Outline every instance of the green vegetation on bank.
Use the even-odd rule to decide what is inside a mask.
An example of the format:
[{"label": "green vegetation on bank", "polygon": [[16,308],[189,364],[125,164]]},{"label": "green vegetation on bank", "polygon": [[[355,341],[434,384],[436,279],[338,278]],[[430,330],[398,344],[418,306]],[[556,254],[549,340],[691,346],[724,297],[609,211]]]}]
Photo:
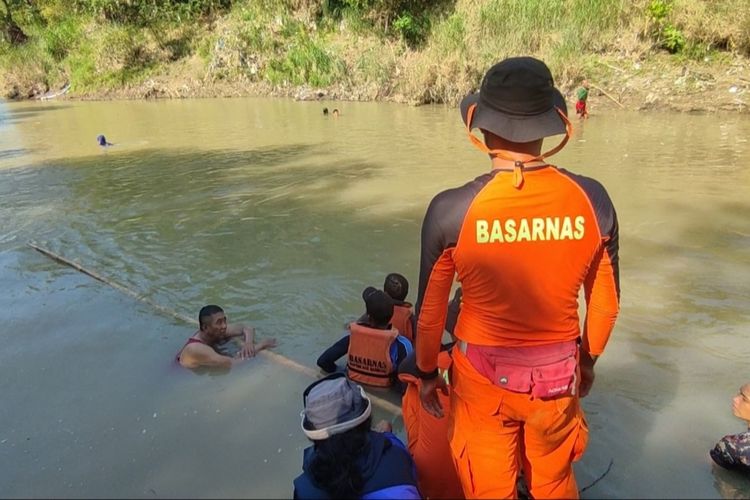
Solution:
[{"label": "green vegetation on bank", "polygon": [[150,79],[166,75],[173,80],[212,85],[262,86],[280,92],[305,86],[317,89],[337,89],[341,94],[363,99],[402,97],[413,102],[454,102],[478,84],[486,67],[508,55],[530,54],[546,60],[561,85],[573,85],[583,76],[604,76],[618,56],[638,61],[663,52],[676,62],[721,58],[723,54],[750,55],[750,3],[743,0],[240,0],[0,0],[0,92],[10,97],[28,98],[70,83],[72,94],[89,95],[136,86]]}]

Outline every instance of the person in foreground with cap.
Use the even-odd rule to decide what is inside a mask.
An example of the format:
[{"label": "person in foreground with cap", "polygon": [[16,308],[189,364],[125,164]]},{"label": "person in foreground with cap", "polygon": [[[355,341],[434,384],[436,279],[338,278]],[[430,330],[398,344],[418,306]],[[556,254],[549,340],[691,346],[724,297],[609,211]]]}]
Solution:
[{"label": "person in foreground with cap", "polygon": [[411,342],[390,325],[394,310],[394,300],[384,292],[368,286],[363,292],[362,296],[366,306],[366,317],[348,325],[349,332],[320,355],[317,361],[318,366],[327,374],[337,371],[336,360],[347,354],[347,373],[352,380],[368,385],[386,387],[393,384],[398,365],[413,349]]},{"label": "person in foreground with cap", "polygon": [[[578,498],[578,491],[571,463],[581,458],[587,444],[588,430],[578,398],[588,395],[594,381],[594,363],[606,345],[619,311],[618,225],[614,207],[605,189],[597,181],[550,165],[544,159],[562,148],[572,132],[565,103],[545,63],[529,56],[503,60],[486,72],[479,93],[467,96],[461,104],[461,113],[471,142],[490,157],[492,170],[459,188],[443,191],[431,201],[422,225],[420,276],[417,306],[417,375],[422,379],[420,400],[427,411],[440,418],[443,410],[436,394],[442,384],[436,367],[450,290],[456,274],[463,290],[461,310],[454,332],[459,342],[453,350],[451,450],[466,498],[514,498],[520,461],[532,498]],[[586,316],[581,334],[577,303],[580,287],[585,290]],[[561,144],[542,154],[543,138],[565,133]],[[483,142],[471,132],[478,127],[485,137]]]},{"label": "person in foreground with cap", "polygon": [[358,498],[363,499],[417,499],[421,497],[416,485],[414,464],[403,443],[390,432],[388,423],[384,421],[378,425],[384,432],[370,430],[372,405],[364,390],[341,373],[336,373],[317,381],[308,387],[303,393],[302,430],[314,445],[304,450],[303,473],[294,480],[294,499]]}]

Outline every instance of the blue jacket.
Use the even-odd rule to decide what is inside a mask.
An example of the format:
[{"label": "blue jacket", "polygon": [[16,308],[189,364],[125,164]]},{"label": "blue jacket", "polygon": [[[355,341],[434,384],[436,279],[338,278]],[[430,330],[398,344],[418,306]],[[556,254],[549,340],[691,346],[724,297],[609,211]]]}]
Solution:
[{"label": "blue jacket", "polygon": [[[365,454],[357,459],[357,463],[362,473],[365,483],[361,500],[406,499],[420,499],[421,497],[417,488],[415,469],[413,461],[402,442],[393,433],[382,433],[369,431],[369,445]],[[325,500],[330,498],[326,492],[317,486],[309,472],[309,466],[315,453],[313,445],[304,450],[303,467],[303,473],[294,480],[294,499],[308,499]]]}]

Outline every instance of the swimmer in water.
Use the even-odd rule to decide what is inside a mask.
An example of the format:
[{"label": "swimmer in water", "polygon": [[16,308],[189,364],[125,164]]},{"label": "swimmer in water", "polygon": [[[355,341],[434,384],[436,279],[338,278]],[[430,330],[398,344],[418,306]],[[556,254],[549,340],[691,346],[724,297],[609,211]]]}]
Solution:
[{"label": "swimmer in water", "polygon": [[98,135],[97,138],[97,143],[102,147],[104,147],[113,146],[114,144],[107,141],[105,136],[103,135]]},{"label": "swimmer in water", "polygon": [[733,470],[739,470],[746,474],[750,471],[750,383],[747,383],[739,388],[738,392],[734,397],[732,401],[732,408],[734,415],[745,423],[749,427],[745,431],[737,434],[729,435],[723,437],[709,453],[714,462],[722,467]]},{"label": "swimmer in water", "polygon": [[323,111],[324,116],[327,116],[329,113],[329,111],[327,107],[325,107],[324,106]]},{"label": "swimmer in water", "polygon": [[[199,313],[199,323],[200,327],[187,341],[178,354],[176,360],[184,367],[192,369],[202,367],[214,367],[228,369],[234,364],[254,357],[261,350],[276,347],[276,339],[264,339],[257,342],[255,338],[255,329],[240,324],[232,325],[227,324],[225,313],[221,307],[214,305],[209,305],[202,308]],[[233,337],[243,337],[242,347],[234,357],[223,355],[217,352],[216,348]]]}]

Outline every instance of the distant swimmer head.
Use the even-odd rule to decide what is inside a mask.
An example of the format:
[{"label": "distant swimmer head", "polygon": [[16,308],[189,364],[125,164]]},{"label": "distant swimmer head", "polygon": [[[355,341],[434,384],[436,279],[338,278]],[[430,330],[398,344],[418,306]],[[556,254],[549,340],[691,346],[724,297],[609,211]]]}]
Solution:
[{"label": "distant swimmer head", "polygon": [[367,287],[363,292],[362,296],[366,306],[366,311],[373,327],[387,327],[393,316],[394,303],[392,298],[384,292],[373,287]]},{"label": "distant swimmer head", "polygon": [[403,275],[396,273],[390,273],[385,279],[383,289],[392,299],[399,301],[404,301],[408,295],[409,287],[408,280]]},{"label": "distant swimmer head", "polygon": [[101,146],[110,146],[114,144],[110,143],[109,143],[104,135],[98,135],[97,138],[97,143]]},{"label": "distant swimmer head", "polygon": [[337,109],[333,109],[332,113],[334,117],[338,117],[339,115],[339,110]]},{"label": "distant swimmer head", "polygon": [[323,114],[327,116],[329,113],[329,111],[327,107],[324,107],[323,110]]}]

